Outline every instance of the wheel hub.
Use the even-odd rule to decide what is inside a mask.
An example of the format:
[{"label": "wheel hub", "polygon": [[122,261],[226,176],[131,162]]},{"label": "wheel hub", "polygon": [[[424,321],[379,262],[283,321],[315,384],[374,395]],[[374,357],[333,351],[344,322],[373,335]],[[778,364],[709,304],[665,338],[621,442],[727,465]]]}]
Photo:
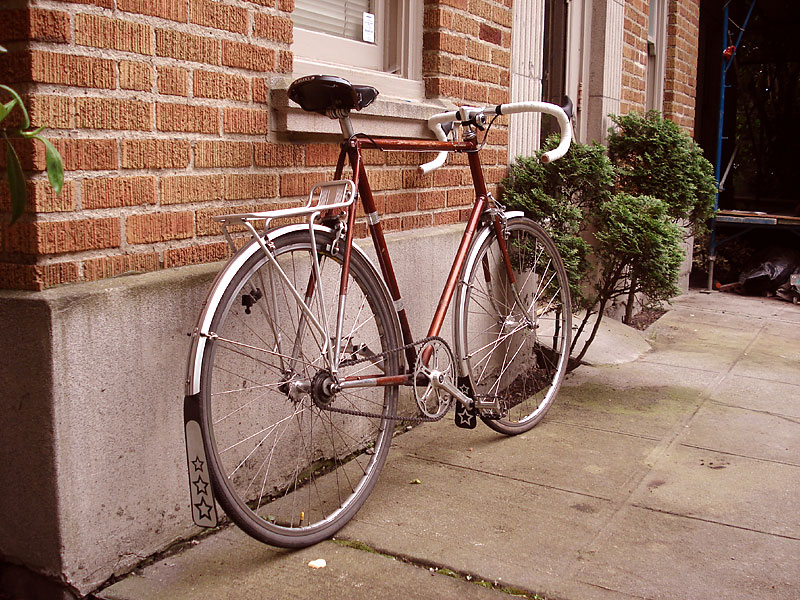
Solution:
[{"label": "wheel hub", "polygon": [[325,408],[331,405],[336,396],[335,389],[336,383],[331,373],[326,370],[320,370],[313,378],[311,384],[311,393],[314,403],[321,408]]}]

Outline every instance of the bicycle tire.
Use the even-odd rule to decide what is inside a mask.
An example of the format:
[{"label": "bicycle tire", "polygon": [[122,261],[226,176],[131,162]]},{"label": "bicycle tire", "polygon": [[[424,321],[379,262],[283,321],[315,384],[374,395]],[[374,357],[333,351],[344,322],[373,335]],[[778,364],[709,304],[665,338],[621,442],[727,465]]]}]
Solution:
[{"label": "bicycle tire", "polygon": [[552,405],[566,373],[571,337],[571,311],[568,281],[564,265],[555,245],[544,229],[529,219],[516,215],[507,220],[504,237],[521,299],[526,307],[527,316],[516,300],[494,228],[490,226],[474,242],[462,271],[454,319],[456,347],[464,376],[468,377],[476,398],[491,399],[499,397],[506,403],[503,415],[479,411],[479,415],[490,428],[507,435],[523,433],[538,424]]},{"label": "bicycle tire", "polygon": [[[323,351],[326,341],[307,322],[301,324],[299,305],[260,249],[244,263],[228,285],[213,312],[209,338],[200,373],[200,422],[215,497],[230,519],[251,537],[271,545],[289,548],[305,547],[331,537],[354,516],[373,488],[386,459],[396,421],[398,386],[364,388],[338,393],[328,399],[330,407],[383,415],[379,418],[333,412],[293,385],[289,380],[310,382],[327,367]],[[355,248],[351,255],[349,288],[344,326],[348,347],[341,358],[353,357],[356,352],[380,354],[397,346],[397,319],[385,287],[371,263]],[[311,272],[311,239],[307,230],[286,233],[272,238],[274,256],[302,295],[306,292]],[[330,233],[316,232],[316,242],[322,268],[320,278],[329,319],[335,323],[343,257],[341,251],[330,252],[335,238]],[[362,362],[348,369],[363,375],[400,373],[400,360],[395,352],[379,359]],[[319,301],[310,302],[315,316],[324,323]]]}]

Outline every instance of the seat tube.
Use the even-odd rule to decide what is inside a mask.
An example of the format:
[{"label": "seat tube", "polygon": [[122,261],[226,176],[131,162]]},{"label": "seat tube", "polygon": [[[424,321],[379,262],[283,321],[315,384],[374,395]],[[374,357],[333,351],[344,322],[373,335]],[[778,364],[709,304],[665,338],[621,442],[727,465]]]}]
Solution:
[{"label": "seat tube", "polygon": [[[405,309],[402,302],[402,298],[391,260],[372,192],[369,183],[365,167],[360,155],[360,150],[356,141],[350,147],[350,158],[353,169],[357,171],[357,181],[359,193],[363,208],[366,214],[370,233],[372,238],[380,269],[393,301],[400,323],[404,344],[409,344],[413,341],[413,337]],[[416,360],[416,353],[412,346],[406,349],[406,358],[412,366]]]}]

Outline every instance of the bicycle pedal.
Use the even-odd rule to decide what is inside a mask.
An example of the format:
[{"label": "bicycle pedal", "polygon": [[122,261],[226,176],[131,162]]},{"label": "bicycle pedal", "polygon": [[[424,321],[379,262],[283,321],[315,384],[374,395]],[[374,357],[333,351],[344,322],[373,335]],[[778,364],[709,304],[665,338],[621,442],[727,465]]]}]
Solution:
[{"label": "bicycle pedal", "polygon": [[455,412],[455,425],[458,427],[468,429],[475,429],[477,426],[477,411],[474,409],[469,409],[459,402],[457,402]]}]

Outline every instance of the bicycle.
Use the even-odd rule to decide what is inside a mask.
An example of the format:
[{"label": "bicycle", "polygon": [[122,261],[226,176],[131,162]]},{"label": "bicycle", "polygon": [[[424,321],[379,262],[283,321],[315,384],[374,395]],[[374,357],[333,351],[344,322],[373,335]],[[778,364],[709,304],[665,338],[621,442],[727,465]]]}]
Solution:
[{"label": "bicycle", "polygon": [[[505,104],[489,108],[464,107],[429,118],[436,140],[377,138],[353,132],[349,114],[370,104],[379,93],[373,87],[352,85],[344,79],[321,75],[302,78],[291,84],[288,95],[304,109],[339,120],[344,138],[333,181],[314,186],[304,207],[218,217],[229,245],[236,251],[232,231],[247,230],[253,238],[234,254],[212,285],[192,336],[184,413],[193,520],[204,528],[218,524],[215,499],[231,520],[253,538],[275,546],[301,548],[331,537],[355,515],[375,485],[395,432],[405,422],[439,421],[454,403],[457,426],[475,428],[478,418],[497,432],[512,435],[528,431],[542,419],[558,393],[570,355],[571,309],[566,273],[556,247],[542,228],[519,212],[506,210],[487,191],[480,162],[478,137],[498,115],[535,110],[555,116],[563,132],[559,146],[542,157],[546,161],[564,156],[571,142],[570,120],[563,107],[537,102]],[[413,339],[361,155],[363,150],[438,152],[437,157],[419,168],[426,173],[444,164],[449,152],[466,153],[477,196],[426,337]],[[354,241],[357,198],[361,201],[377,256],[377,267]],[[415,416],[398,414],[398,387],[411,387],[418,411]],[[454,349],[439,336],[444,317],[454,298]],[[353,179],[343,179],[344,163],[349,158]],[[272,228],[274,219],[293,218],[292,224]]]}]

